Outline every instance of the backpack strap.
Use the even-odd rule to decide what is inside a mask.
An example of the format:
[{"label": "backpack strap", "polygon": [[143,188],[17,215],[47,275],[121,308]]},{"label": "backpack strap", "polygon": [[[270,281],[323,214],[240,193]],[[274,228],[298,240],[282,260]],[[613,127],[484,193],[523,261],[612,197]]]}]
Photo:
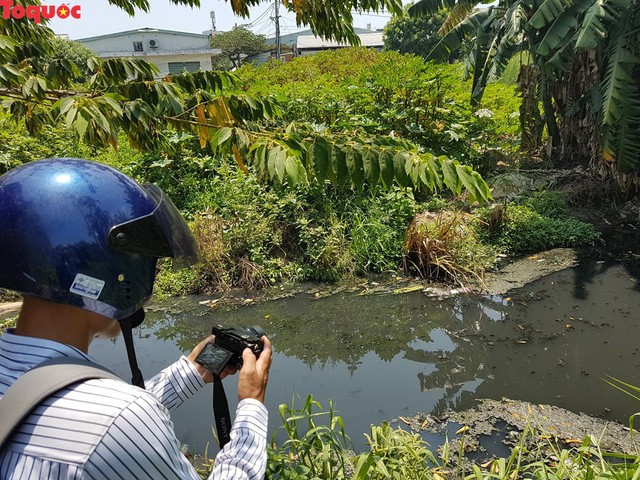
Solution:
[{"label": "backpack strap", "polygon": [[84,380],[102,378],[122,380],[107,368],[84,359],[63,357],[48,360],[38,365],[23,375],[15,381],[0,399],[0,445],[0,449],[28,414],[45,399],[57,391],[70,385]]}]

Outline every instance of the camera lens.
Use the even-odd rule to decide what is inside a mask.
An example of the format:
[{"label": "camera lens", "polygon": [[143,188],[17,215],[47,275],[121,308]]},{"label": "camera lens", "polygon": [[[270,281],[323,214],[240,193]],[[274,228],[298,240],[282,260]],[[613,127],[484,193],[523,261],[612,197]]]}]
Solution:
[{"label": "camera lens", "polygon": [[258,337],[262,337],[265,334],[263,329],[259,326],[253,326],[252,329]]}]

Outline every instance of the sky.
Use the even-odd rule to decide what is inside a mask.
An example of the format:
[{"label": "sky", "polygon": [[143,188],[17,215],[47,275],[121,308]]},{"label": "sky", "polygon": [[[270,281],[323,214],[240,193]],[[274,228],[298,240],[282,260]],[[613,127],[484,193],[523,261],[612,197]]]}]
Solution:
[{"label": "sky", "polygon": [[[230,3],[223,0],[201,0],[201,8],[193,8],[173,5],[167,0],[149,0],[151,7],[149,14],[140,11],[131,17],[118,8],[108,4],[107,0],[70,0],[68,6],[81,5],[81,19],[70,18],[65,19],[55,18],[48,25],[58,34],[65,34],[74,40],[122,31],[133,30],[146,27],[196,33],[201,33],[211,29],[210,10],[215,12],[217,32],[228,31],[236,25],[247,25],[255,33],[264,35],[268,38],[275,36],[275,27],[272,18],[274,14],[274,1],[264,2],[250,9],[251,14],[248,19],[233,14]],[[354,27],[366,28],[370,24],[372,29],[383,28],[391,16],[385,12],[371,15],[354,15]],[[306,27],[296,27],[295,16],[280,6],[280,26],[282,35],[299,31]],[[46,5],[59,5],[63,2],[43,1]]]}]

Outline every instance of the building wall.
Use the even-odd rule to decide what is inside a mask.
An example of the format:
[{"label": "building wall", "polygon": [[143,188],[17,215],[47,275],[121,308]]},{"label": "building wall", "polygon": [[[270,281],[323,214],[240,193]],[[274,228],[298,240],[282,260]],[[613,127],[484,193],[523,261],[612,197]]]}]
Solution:
[{"label": "building wall", "polygon": [[[204,71],[212,69],[211,56],[222,53],[219,49],[211,49],[210,44],[210,37],[205,34],[196,34],[150,29],[139,29],[141,30],[129,31],[77,40],[103,58],[112,58],[139,57],[157,66],[160,71],[158,77],[163,77],[170,73],[170,63],[174,64],[173,72],[181,64],[189,69],[196,70],[194,62],[199,62],[199,69]],[[152,47],[151,40],[154,44]]]},{"label": "building wall", "polygon": [[[106,55],[113,57],[120,56],[140,56],[165,52],[188,51],[210,49],[210,40],[207,35],[170,33],[162,31],[146,29],[124,33],[118,35],[114,34],[78,40],[101,56]],[[143,51],[134,51],[134,42],[142,42]],[[148,42],[153,39],[156,43],[156,47],[152,48]]]},{"label": "building wall", "polygon": [[186,64],[192,62],[199,62],[199,70],[207,71],[212,70],[211,55],[209,54],[179,54],[177,55],[161,55],[145,58],[148,61],[157,66],[160,71],[159,76],[163,77],[170,73],[170,63],[182,63]]}]

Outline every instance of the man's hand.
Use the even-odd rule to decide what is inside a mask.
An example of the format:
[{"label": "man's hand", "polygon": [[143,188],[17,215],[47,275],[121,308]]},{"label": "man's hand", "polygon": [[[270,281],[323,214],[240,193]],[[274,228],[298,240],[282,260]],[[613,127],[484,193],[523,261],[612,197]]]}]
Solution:
[{"label": "man's hand", "polygon": [[272,348],[271,343],[266,336],[261,336],[264,343],[262,351],[257,359],[252,351],[247,347],[243,352],[243,365],[240,371],[238,383],[238,396],[239,400],[250,398],[256,399],[264,403],[265,394],[268,381],[269,371],[272,360]]},{"label": "man's hand", "polygon": [[[191,362],[202,378],[207,383],[213,382],[214,377],[212,372],[195,361],[195,360],[208,343],[215,343],[215,335],[211,335],[197,345],[187,357]],[[228,365],[220,375],[221,379],[229,375],[235,374],[238,369],[235,367],[228,367]]]}]

